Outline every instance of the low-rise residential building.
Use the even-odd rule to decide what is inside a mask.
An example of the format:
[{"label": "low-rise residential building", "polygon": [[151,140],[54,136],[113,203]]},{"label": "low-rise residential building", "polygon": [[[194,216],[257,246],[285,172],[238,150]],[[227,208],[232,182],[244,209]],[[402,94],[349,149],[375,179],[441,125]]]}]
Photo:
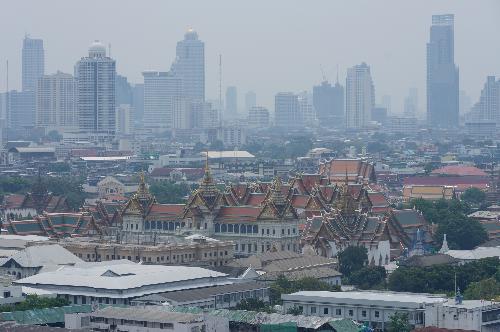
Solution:
[{"label": "low-rise residential building", "polygon": [[425,311],[426,305],[434,303],[443,303],[447,300],[444,296],[427,294],[402,293],[394,292],[361,291],[339,292],[316,291],[302,291],[291,294],[282,294],[283,306],[283,311],[286,312],[294,307],[300,309],[304,315],[319,316],[328,316],[338,318],[346,318],[361,322],[365,322],[375,329],[384,329],[390,320],[390,317],[397,312],[407,313],[411,325],[418,327],[423,327],[426,321],[425,316]]}]

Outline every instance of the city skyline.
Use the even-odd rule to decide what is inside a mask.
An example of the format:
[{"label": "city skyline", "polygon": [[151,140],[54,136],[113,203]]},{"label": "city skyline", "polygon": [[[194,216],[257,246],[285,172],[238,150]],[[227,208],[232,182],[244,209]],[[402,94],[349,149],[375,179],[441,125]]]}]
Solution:
[{"label": "city skyline", "polygon": [[[500,3],[484,1],[473,3],[442,1],[424,6],[413,3],[401,4],[389,1],[393,9],[388,12],[386,5],[382,12],[373,4],[365,2],[335,4],[321,3],[315,6],[298,6],[294,8],[279,8],[279,1],[265,6],[236,5],[226,2],[195,5],[152,3],[146,8],[125,1],[116,19],[127,21],[132,13],[138,17],[149,14],[154,16],[137,24],[101,24],[104,16],[115,8],[117,3],[109,1],[100,13],[92,13],[96,18],[95,24],[84,29],[78,28],[89,9],[77,4],[62,4],[57,12],[68,16],[78,9],[83,14],[75,16],[75,28],[66,35],[32,13],[44,12],[36,2],[20,1],[9,6],[14,13],[27,7],[32,9],[18,20],[12,21],[7,15],[2,18],[0,26],[14,33],[0,37],[5,50],[0,57],[0,90],[5,91],[5,61],[10,60],[10,89],[20,89],[20,48],[24,34],[28,32],[34,38],[43,39],[46,53],[46,74],[52,74],[59,70],[72,73],[72,67],[84,51],[90,40],[99,39],[110,45],[112,56],[117,62],[117,73],[128,77],[130,82],[141,83],[141,72],[149,69],[167,71],[175,56],[175,44],[189,27],[196,30],[206,45],[206,99],[218,99],[218,55],[223,54],[223,88],[234,84],[242,92],[253,90],[259,97],[259,104],[272,109],[275,94],[280,91],[300,92],[322,82],[321,65],[324,69],[329,80],[334,81],[338,63],[342,82],[347,68],[364,61],[371,65],[373,78],[377,83],[377,103],[382,95],[392,95],[393,113],[401,113],[408,88],[415,87],[419,90],[419,105],[425,105],[425,45],[428,40],[430,17],[435,14],[455,13],[455,62],[460,68],[460,85],[474,101],[478,99],[483,82],[488,75],[500,75],[496,59],[500,57],[500,45],[486,42],[494,39],[494,33],[500,24],[493,14]],[[263,22],[249,29],[249,17],[258,13]],[[481,20],[480,24],[468,18],[471,8]],[[301,24],[289,25],[298,15],[302,15]],[[282,24],[275,25],[274,16],[279,14]],[[413,14],[393,16],[396,11]],[[220,17],[224,10],[235,14]],[[353,12],[360,4],[364,10]],[[390,18],[392,23],[379,23]],[[300,39],[300,48],[293,43]],[[337,33],[344,30],[350,32],[346,34]],[[362,22],[360,29],[355,22]],[[471,59],[478,60],[472,66]],[[420,115],[426,110],[420,107]],[[253,47],[244,47],[247,42]]]}]

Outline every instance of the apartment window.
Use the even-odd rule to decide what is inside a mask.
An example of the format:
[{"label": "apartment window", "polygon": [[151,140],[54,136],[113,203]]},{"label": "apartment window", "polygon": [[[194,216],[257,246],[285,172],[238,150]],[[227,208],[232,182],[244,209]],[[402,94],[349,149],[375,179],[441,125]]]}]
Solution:
[{"label": "apartment window", "polygon": [[362,310],[362,314],[361,312],[362,316],[362,317],[366,317],[367,315],[367,314],[366,310]]},{"label": "apartment window", "polygon": [[311,307],[310,310],[311,315],[312,314],[316,314],[316,307]]},{"label": "apartment window", "polygon": [[348,315],[352,317],[353,315],[353,310],[351,309],[349,310],[348,311]]},{"label": "apartment window", "polygon": [[241,251],[245,251],[245,244],[241,244]]},{"label": "apartment window", "polygon": [[335,314],[338,316],[340,316],[342,313],[341,309],[336,309]]},{"label": "apartment window", "polygon": [[287,229],[287,232],[289,236],[290,234],[290,229]]},{"label": "apartment window", "polygon": [[374,314],[375,318],[379,318],[380,316],[380,312],[379,311],[375,311]]},{"label": "apartment window", "polygon": [[282,235],[285,235],[285,231],[286,230],[282,229],[281,230]]},{"label": "apartment window", "polygon": [[323,308],[323,313],[324,315],[328,315],[329,313],[329,309],[330,308],[327,307]]}]

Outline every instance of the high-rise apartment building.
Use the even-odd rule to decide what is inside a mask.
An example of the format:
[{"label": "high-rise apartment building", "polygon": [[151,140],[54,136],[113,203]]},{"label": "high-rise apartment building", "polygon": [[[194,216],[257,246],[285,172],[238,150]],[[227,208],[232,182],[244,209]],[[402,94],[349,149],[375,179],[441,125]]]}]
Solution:
[{"label": "high-rise apartment building", "polygon": [[171,72],[177,77],[181,78],[183,82],[183,96],[193,101],[205,101],[205,73],[204,50],[204,43],[198,39],[198,35],[193,29],[189,29],[186,33],[183,40],[177,43],[176,52],[176,58],[171,68]]},{"label": "high-rise apartment building", "polygon": [[187,113],[185,116],[178,113],[182,110],[187,110],[183,101],[188,99],[183,97],[183,83],[182,79],[174,75],[170,72],[147,71],[143,72],[144,82],[144,117],[143,122],[145,128],[149,128],[161,130],[170,129],[174,128],[174,105],[176,109],[176,117],[178,123],[181,119],[184,124],[187,118]]},{"label": "high-rise apartment building", "polygon": [[19,91],[13,90],[8,92],[7,109],[7,125],[10,129],[17,130],[28,127],[33,127],[35,124],[35,112],[36,104],[35,91],[28,90],[24,91]]},{"label": "high-rise apartment building", "polygon": [[303,125],[300,110],[298,95],[290,92],[281,92],[275,95],[275,124],[277,127],[290,128],[294,128],[299,127]]},{"label": "high-rise apartment building", "polygon": [[72,75],[60,72],[52,75],[45,75],[39,78],[37,86],[36,97],[36,126],[44,128],[46,133],[55,130],[59,132],[74,131],[78,129],[77,108],[76,83],[75,79]]},{"label": "high-rise apartment building", "polygon": [[142,127],[143,123],[144,109],[144,84],[140,83],[142,84],[137,84],[133,85],[132,90],[132,105],[134,113],[133,116],[133,122],[138,126]]},{"label": "high-rise apartment building", "polygon": [[269,127],[270,119],[269,113],[268,109],[264,108],[265,107],[254,106],[249,110],[248,123],[249,127],[254,128],[265,128]]},{"label": "high-rise apartment building", "polygon": [[328,126],[343,126],[344,110],[344,87],[337,82],[332,86],[329,82],[325,81],[319,85],[313,87],[313,103],[316,115],[321,125]]},{"label": "high-rise apartment building", "polygon": [[346,82],[346,128],[359,129],[367,126],[371,118],[371,113],[375,103],[375,94],[374,87],[370,71],[370,67],[365,63],[348,68]]},{"label": "high-rise apartment building", "polygon": [[418,112],[418,90],[415,88],[410,88],[409,91],[409,95],[405,98],[404,103],[404,116],[407,117],[416,117]]},{"label": "high-rise apartment building", "polygon": [[444,15],[432,15],[432,25],[430,29],[430,39],[427,45],[427,121],[430,126],[445,127],[457,126],[459,122],[459,71],[454,61],[454,15],[450,14]]},{"label": "high-rise apartment building", "polygon": [[312,103],[312,98],[308,92],[307,94],[307,90],[298,94],[299,111],[300,115],[299,116],[302,120],[303,124],[308,126],[312,126],[316,124],[316,116],[314,111],[314,107]]},{"label": "high-rise apartment building", "polygon": [[133,110],[130,104],[121,104],[117,107],[115,116],[116,116],[115,122],[116,126],[116,134],[124,135],[128,135],[132,133],[133,129],[133,125],[132,118]]},{"label": "high-rise apartment building", "polygon": [[98,41],[94,41],[89,48],[89,52],[88,57],[84,57],[79,60],[75,67],[75,76],[77,80],[77,94],[78,106],[77,110],[79,129],[82,132],[90,134],[98,134],[104,137],[113,137],[115,129],[115,93],[116,71],[116,65],[114,60],[106,56],[106,49],[104,45]]},{"label": "high-rise apartment building", "polygon": [[237,119],[238,117],[238,113],[237,92],[237,88],[234,86],[230,86],[226,88],[225,109],[225,117],[223,117],[227,120]]},{"label": "high-rise apartment building", "polygon": [[474,120],[479,121],[487,121],[496,122],[498,127],[500,124],[500,80],[496,80],[495,76],[488,76],[481,93],[479,101],[472,107],[472,116]]},{"label": "high-rise apartment building", "polygon": [[40,77],[44,75],[44,54],[43,39],[33,39],[28,36],[26,36],[23,41],[22,56],[22,91],[35,91],[37,82]]}]

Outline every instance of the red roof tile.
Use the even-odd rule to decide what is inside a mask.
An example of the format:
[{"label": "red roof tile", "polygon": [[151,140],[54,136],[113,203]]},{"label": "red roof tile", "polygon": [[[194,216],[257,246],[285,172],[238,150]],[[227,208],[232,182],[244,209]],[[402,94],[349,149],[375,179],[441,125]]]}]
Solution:
[{"label": "red roof tile", "polygon": [[436,169],[431,172],[432,174],[441,175],[446,175],[467,176],[487,176],[489,175],[482,170],[476,167],[472,166],[454,165],[450,165],[452,166],[447,166],[437,169]]}]

